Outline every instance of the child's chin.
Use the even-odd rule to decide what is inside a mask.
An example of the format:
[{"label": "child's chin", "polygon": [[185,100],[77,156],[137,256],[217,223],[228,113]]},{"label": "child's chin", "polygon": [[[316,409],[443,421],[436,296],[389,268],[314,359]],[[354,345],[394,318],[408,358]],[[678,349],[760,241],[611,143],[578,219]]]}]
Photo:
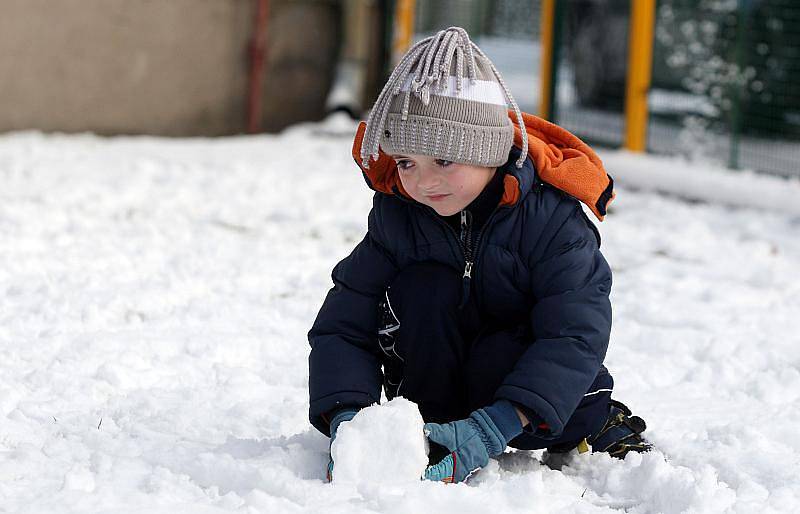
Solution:
[{"label": "child's chin", "polygon": [[461,209],[453,208],[449,208],[438,206],[430,206],[435,210],[438,215],[443,216],[450,216],[459,213]]},{"label": "child's chin", "polygon": [[455,205],[449,202],[444,203],[436,202],[426,202],[426,204],[434,210],[438,215],[443,216],[450,216],[458,213],[465,207],[461,206]]}]

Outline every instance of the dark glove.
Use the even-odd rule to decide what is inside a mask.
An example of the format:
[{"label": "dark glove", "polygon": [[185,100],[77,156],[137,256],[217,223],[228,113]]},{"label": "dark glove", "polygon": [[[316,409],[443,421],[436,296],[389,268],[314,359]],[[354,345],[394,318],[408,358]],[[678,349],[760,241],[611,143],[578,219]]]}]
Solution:
[{"label": "dark glove", "polygon": [[463,481],[474,471],[487,465],[490,457],[496,457],[503,453],[509,441],[521,433],[523,429],[522,424],[513,405],[508,400],[499,400],[491,406],[476,410],[466,419],[443,424],[431,423],[425,424],[424,431],[430,442],[447,448],[451,453],[437,463],[427,467],[423,476],[425,480],[441,481],[450,483]]},{"label": "dark glove", "polygon": [[[331,433],[330,445],[332,446],[336,436],[336,432],[341,423],[349,421],[358,413],[358,409],[348,408],[343,408],[335,413],[330,423],[330,435]],[[332,478],[334,463],[331,455],[327,468],[327,472],[326,474],[328,482],[332,481]]]}]

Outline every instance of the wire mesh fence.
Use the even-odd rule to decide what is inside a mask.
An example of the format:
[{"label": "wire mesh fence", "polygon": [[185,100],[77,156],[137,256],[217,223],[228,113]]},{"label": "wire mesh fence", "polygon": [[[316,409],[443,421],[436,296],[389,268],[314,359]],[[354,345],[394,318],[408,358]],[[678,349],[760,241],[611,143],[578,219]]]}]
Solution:
[{"label": "wire mesh fence", "polygon": [[710,158],[734,168],[746,168],[787,175],[800,175],[800,7],[800,3],[789,0],[737,1],[660,0],[657,10],[653,70],[653,83],[650,95],[649,149],[654,152]]},{"label": "wire mesh fence", "polygon": [[[653,42],[652,79],[648,96],[647,151],[660,154],[679,155],[736,168],[744,168],[785,175],[800,175],[800,3],[796,0],[657,0]],[[553,99],[550,119],[591,143],[620,148],[625,143],[625,92],[628,73],[628,51],[632,0],[554,0],[553,28],[554,38]],[[463,25],[497,65],[524,111],[538,113],[542,81],[539,75],[542,52],[540,40],[542,0],[420,0],[416,2],[415,34],[417,39],[451,25]]]}]

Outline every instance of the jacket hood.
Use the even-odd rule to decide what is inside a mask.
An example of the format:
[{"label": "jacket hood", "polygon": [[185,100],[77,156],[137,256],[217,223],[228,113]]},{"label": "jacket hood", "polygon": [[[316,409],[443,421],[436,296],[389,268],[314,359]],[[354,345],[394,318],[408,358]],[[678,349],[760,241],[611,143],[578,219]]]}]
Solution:
[{"label": "jacket hood", "polygon": [[[528,137],[528,157],[532,162],[538,179],[568,194],[584,203],[601,222],[604,218],[609,204],[614,199],[613,180],[606,172],[600,159],[592,149],[577,137],[565,129],[536,116],[523,113],[523,119]],[[381,150],[377,160],[370,159],[368,169],[361,166],[360,150],[367,124],[362,121],[359,125],[353,142],[352,155],[372,190],[388,194],[399,194],[409,198],[400,181],[394,159]],[[512,205],[518,202],[524,192],[520,185],[535,183],[534,176],[521,181],[511,173],[505,177],[504,190],[501,205]],[[509,116],[514,124],[514,145],[519,149],[522,145],[522,136],[513,111],[509,111]]]}]

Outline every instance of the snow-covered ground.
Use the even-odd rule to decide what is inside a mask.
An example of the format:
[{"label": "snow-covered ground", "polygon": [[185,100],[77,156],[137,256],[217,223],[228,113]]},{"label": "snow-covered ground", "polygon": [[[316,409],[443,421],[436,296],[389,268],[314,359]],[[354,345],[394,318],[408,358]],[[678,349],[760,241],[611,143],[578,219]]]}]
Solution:
[{"label": "snow-covered ground", "polygon": [[[336,118],[323,124],[296,127],[279,136],[184,140],[12,134],[0,137],[0,512],[29,513],[408,512],[467,513],[487,512],[798,512],[800,506],[800,217],[796,211],[713,203],[691,202],[622,186],[607,221],[601,225],[604,251],[614,270],[614,330],[607,363],[616,378],[616,395],[648,421],[648,436],[660,450],[618,461],[603,455],[583,455],[559,473],[539,464],[540,452],[511,452],[476,475],[470,484],[413,483],[402,487],[375,483],[325,484],[328,441],[307,423],[307,332],[329,284],[330,269],[362,237],[371,197],[349,154],[352,125]],[[620,178],[648,168],[650,160],[601,151]],[[747,188],[774,192],[772,178],[748,177]]]}]

